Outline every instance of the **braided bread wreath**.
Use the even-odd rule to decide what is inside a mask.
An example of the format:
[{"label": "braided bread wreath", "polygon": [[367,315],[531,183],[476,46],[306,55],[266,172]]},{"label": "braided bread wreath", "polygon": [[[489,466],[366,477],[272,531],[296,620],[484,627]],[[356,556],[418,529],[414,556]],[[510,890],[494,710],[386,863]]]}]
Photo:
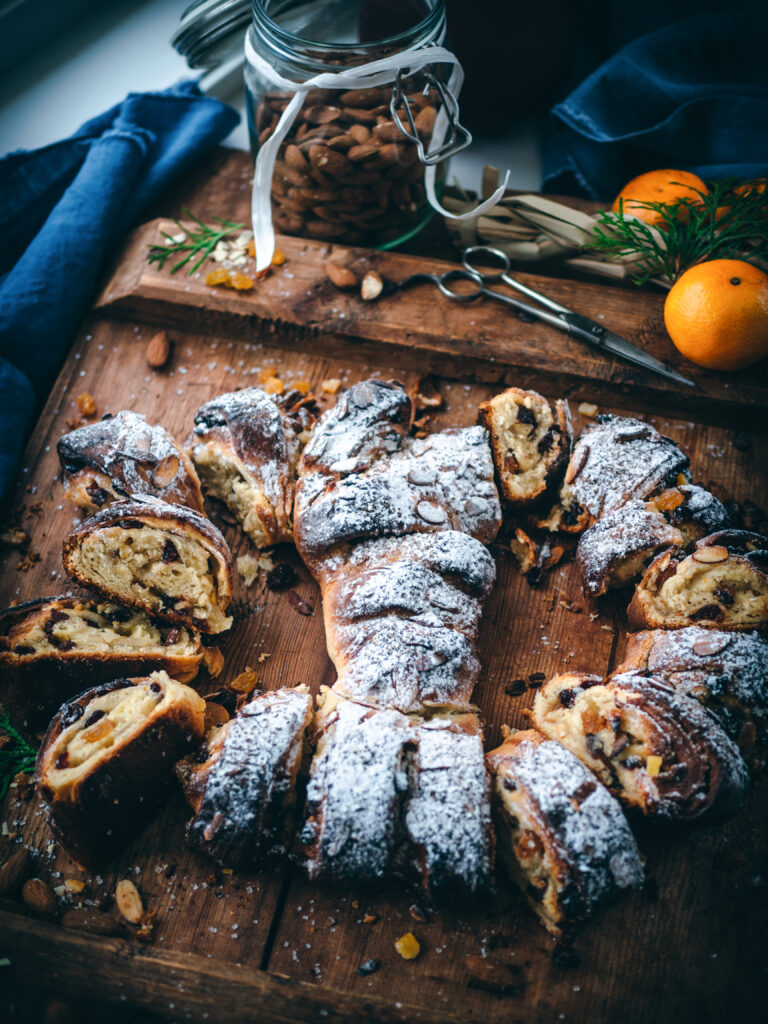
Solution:
[{"label": "braided bread wreath", "polygon": [[[291,538],[321,588],[328,650],[338,679],[320,694],[317,712],[305,687],[254,694],[228,722],[203,733],[200,698],[163,671],[94,688],[65,705],[51,724],[38,764],[38,783],[58,836],[86,864],[119,847],[121,828],[110,829],[110,843],[94,821],[93,785],[114,757],[133,770],[132,749],[151,752],[124,802],[146,793],[150,776],[169,778],[151,754],[167,744],[193,812],[186,834],[192,847],[235,869],[256,869],[269,857],[295,852],[295,828],[309,877],[368,884],[394,875],[414,883],[435,903],[467,902],[492,889],[496,835],[501,859],[551,933],[561,936],[643,878],[639,852],[621,807],[662,820],[722,817],[737,808],[748,782],[743,755],[760,762],[766,734],[765,641],[743,630],[764,625],[760,601],[724,612],[721,632],[690,625],[669,633],[659,559],[672,558],[682,579],[689,561],[725,567],[706,573],[764,584],[759,538],[730,531],[726,512],[711,494],[687,480],[687,456],[645,422],[618,416],[601,416],[574,444],[568,406],[513,387],[480,408],[480,425],[412,438],[413,402],[399,383],[368,380],[351,386],[316,424],[298,395],[277,399],[254,387],[214,399],[200,409],[185,453],[165,432],[128,412],[62,439],[59,449],[71,498],[94,514],[65,542],[65,567],[73,578],[101,593],[101,602],[52,599],[16,618],[0,643],[0,659],[69,657],[62,631],[88,636],[95,651],[115,643],[114,657],[142,657],[191,680],[203,656],[200,638],[227,630],[233,561],[222,536],[203,514],[196,469],[208,494],[226,502],[257,546]],[[554,678],[536,697],[530,731],[508,734],[500,747],[484,757],[481,722],[470,698],[480,670],[476,647],[482,604],[496,577],[489,549],[502,521],[497,481],[507,506],[524,509],[539,528],[580,533],[578,558],[586,591],[597,595],[642,576],[631,612],[637,623],[659,627],[630,640],[625,663],[608,679],[578,673]],[[298,821],[300,780],[308,775],[303,825]],[[126,437],[142,440],[118,458],[111,449]],[[147,629],[152,640],[137,652],[130,637]],[[119,574],[108,566],[112,549],[120,550]],[[166,468],[155,480],[145,467],[153,462]],[[145,485],[146,497],[130,491],[138,479]]]}]

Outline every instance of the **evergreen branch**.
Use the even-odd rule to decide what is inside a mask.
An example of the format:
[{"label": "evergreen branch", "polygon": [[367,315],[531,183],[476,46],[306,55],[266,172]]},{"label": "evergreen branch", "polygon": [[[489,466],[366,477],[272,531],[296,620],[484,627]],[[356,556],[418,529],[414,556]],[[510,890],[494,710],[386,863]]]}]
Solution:
[{"label": "evergreen branch", "polygon": [[586,247],[612,260],[631,259],[636,263],[633,279],[636,284],[643,284],[653,277],[662,277],[672,282],[691,266],[712,259],[739,259],[754,263],[764,269],[768,269],[768,197],[761,182],[741,184],[734,181],[714,182],[708,191],[695,190],[699,198],[684,196],[667,203],[634,201],[632,206],[650,210],[660,218],[660,224],[652,226],[625,212],[622,200],[617,211],[600,211],[597,215],[598,222]]},{"label": "evergreen branch", "polygon": [[36,758],[36,752],[26,740],[12,725],[5,709],[0,704],[0,801],[4,798],[14,776],[20,772],[29,772],[34,769]]}]

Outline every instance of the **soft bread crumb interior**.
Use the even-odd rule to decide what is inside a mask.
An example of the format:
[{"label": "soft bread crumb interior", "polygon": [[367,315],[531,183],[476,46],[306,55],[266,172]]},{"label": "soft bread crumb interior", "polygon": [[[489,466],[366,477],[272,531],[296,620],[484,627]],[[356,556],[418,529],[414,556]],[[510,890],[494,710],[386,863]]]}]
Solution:
[{"label": "soft bread crumb interior", "polygon": [[211,441],[205,444],[196,444],[192,450],[192,457],[204,488],[210,495],[224,502],[240,523],[244,531],[258,547],[265,547],[272,543],[258,514],[260,509],[270,514],[272,509],[263,492],[254,480],[246,479],[238,462]]},{"label": "soft bread crumb interior", "polygon": [[[768,615],[768,589],[758,590],[758,577],[740,563],[730,559],[716,563],[697,562],[691,555],[679,565],[676,573],[665,580],[655,593],[646,591],[647,597],[658,616],[673,623],[680,619],[684,624],[701,609],[709,605],[717,605],[724,611],[724,616],[715,620],[736,623],[742,625],[760,627]],[[726,595],[726,600],[722,601],[722,595]]]},{"label": "soft bread crumb interior", "polygon": [[[211,557],[203,545],[191,537],[150,526],[136,528],[108,527],[86,535],[74,554],[75,567],[95,583],[101,585],[120,598],[146,600],[157,613],[173,610],[210,624],[215,633],[226,629],[231,623],[218,606],[216,578],[211,569]],[[169,540],[176,551],[176,560],[164,562],[164,553]],[[163,597],[177,599],[172,602],[164,602]]]},{"label": "soft bread crumb interior", "polygon": [[[513,492],[524,496],[537,489],[547,472],[546,458],[539,452],[538,444],[554,423],[552,411],[548,403],[538,402],[528,395],[515,399],[507,398],[493,407],[493,432],[504,452],[512,452],[518,468],[511,471],[502,466],[501,471],[507,485]],[[519,409],[521,405],[530,410],[535,419],[535,426],[519,420]]]},{"label": "soft bread crumb interior", "polygon": [[197,647],[185,627],[178,627],[179,635],[176,642],[166,644],[165,639],[171,627],[161,627],[142,612],[130,612],[120,609],[123,622],[112,618],[111,613],[118,606],[106,604],[95,609],[82,607],[62,608],[59,613],[67,617],[48,627],[58,643],[52,643],[46,629],[47,615],[43,616],[28,630],[21,633],[16,641],[21,647],[33,647],[36,654],[49,653],[60,654],[62,641],[72,643],[71,653],[77,654],[149,652],[159,648],[164,656],[195,655]]},{"label": "soft bread crumb interior", "polygon": [[561,888],[555,863],[540,833],[537,822],[528,805],[529,801],[520,789],[510,790],[505,787],[503,771],[494,779],[497,796],[496,822],[499,851],[506,870],[522,889],[545,926],[550,931],[557,932],[562,915],[559,905],[559,896]]},{"label": "soft bread crumb interior", "polygon": [[[649,759],[653,756],[645,737],[648,727],[640,710],[628,704],[618,707],[611,691],[606,686],[593,686],[577,695],[572,706],[567,708],[560,703],[559,693],[553,697],[544,713],[537,712],[534,717],[536,726],[550,738],[558,741],[584,763],[610,788],[619,787],[631,802],[644,802],[646,793],[656,788],[652,778],[659,772],[649,772]],[[610,760],[611,771],[603,759],[592,753],[587,741],[588,736],[595,737],[588,742]]]}]

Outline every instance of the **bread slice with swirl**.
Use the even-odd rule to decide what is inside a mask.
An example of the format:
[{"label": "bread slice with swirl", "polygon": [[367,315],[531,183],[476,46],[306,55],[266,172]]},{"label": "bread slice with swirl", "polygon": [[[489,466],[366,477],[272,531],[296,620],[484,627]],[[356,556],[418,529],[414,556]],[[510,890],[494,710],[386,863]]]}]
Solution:
[{"label": "bread slice with swirl", "polygon": [[62,479],[68,499],[91,514],[115,501],[137,494],[149,494],[173,504],[183,505],[203,512],[203,498],[199,479],[190,458],[163,426],[149,424],[144,416],[129,410],[123,410],[64,435],[57,444]]},{"label": "bread slice with swirl", "polygon": [[677,547],[663,552],[650,565],[637,586],[628,610],[628,621],[631,629],[677,629],[693,625],[719,629],[744,631],[768,629],[768,537],[746,531],[726,530],[698,540],[690,556]]},{"label": "bread slice with swirl", "polygon": [[536,519],[534,524],[541,528],[579,534],[599,519],[633,499],[647,498],[658,489],[685,483],[689,459],[671,439],[662,435],[649,423],[632,418],[603,413],[585,428],[575,444],[556,503],[547,514]]},{"label": "bread slice with swirl", "polygon": [[164,671],[139,678],[119,679],[87,691],[67,702],[53,719],[39,750],[36,768],[37,790],[45,805],[54,833],[73,858],[90,869],[107,863],[127,842],[136,837],[150,815],[160,806],[173,779],[173,763],[202,739],[205,703],[194,690],[170,678]]},{"label": "bread slice with swirl", "polygon": [[688,821],[703,818],[724,818],[733,813],[742,801],[748,785],[748,771],[738,749],[712,715],[698,703],[659,678],[626,671],[604,681],[592,675],[572,673],[552,678],[536,695],[531,720],[536,729],[564,746],[592,771],[622,803],[657,821]]},{"label": "bread slice with swirl", "polygon": [[185,444],[202,481],[206,494],[224,502],[255,545],[260,548],[292,540],[292,518],[294,491],[298,459],[313,419],[301,394],[293,390],[280,396],[268,394],[256,386],[218,396],[204,404],[196,413],[194,431]]},{"label": "bread slice with swirl", "polygon": [[748,763],[761,767],[768,762],[768,641],[756,633],[726,631],[690,626],[679,629],[643,631],[629,636],[624,657],[616,672],[637,672],[653,674],[686,695],[697,700],[713,713],[728,734],[737,744]]},{"label": "bread slice with swirl", "polygon": [[72,579],[112,600],[176,625],[192,627],[203,633],[218,634],[228,629],[233,621],[225,614],[232,597],[233,566],[231,553],[222,534],[208,519],[188,508],[177,506],[146,496],[135,496],[130,500],[117,502],[99,511],[66,538],[63,548],[64,568]]}]

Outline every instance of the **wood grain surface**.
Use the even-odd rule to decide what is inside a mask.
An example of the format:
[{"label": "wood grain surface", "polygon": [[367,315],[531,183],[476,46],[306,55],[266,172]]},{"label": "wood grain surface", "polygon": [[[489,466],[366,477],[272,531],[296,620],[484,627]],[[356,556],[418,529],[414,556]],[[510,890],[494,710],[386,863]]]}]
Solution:
[{"label": "wood grain surface", "polygon": [[[53,841],[36,798],[11,792],[2,808],[1,863],[20,839],[33,850],[35,872],[55,886],[72,877],[87,882],[83,894],[60,898],[61,908],[83,902],[115,915],[111,900],[117,879],[131,876],[158,917],[154,943],[142,946],[132,937],[103,939],[0,907],[0,955],[11,962],[0,969],[0,1016],[54,996],[85,1005],[84,1017],[147,1009],[169,1020],[349,1021],[614,1022],[661,1024],[684,1021],[763,1020],[768,989],[764,934],[768,911],[766,785],[757,781],[736,818],[723,825],[659,831],[640,825],[637,836],[647,860],[648,883],[585,927],[575,943],[579,966],[560,966],[553,957],[554,946],[517,891],[500,876],[498,897],[464,915],[410,908],[419,897],[394,883],[378,891],[338,891],[308,884],[296,867],[276,863],[251,876],[226,874],[186,849],[182,832],[188,813],[179,793],[104,874],[93,877],[78,869]],[[168,368],[153,372],[145,362],[145,348],[156,327],[142,320],[114,319],[108,308],[85,323],[26,451],[15,507],[31,539],[32,560],[7,547],[0,550],[0,603],[71,590],[61,566],[61,543],[79,515],[63,498],[55,452],[56,439],[79,417],[75,398],[85,390],[95,397],[99,414],[130,407],[185,437],[197,406],[218,393],[254,383],[262,370],[273,366],[285,381],[307,379],[318,394],[322,380],[339,377],[345,384],[372,374],[413,383],[418,371],[390,350],[391,359],[348,340],[329,350],[323,333],[292,347],[255,320],[247,333],[193,329],[194,317],[169,332],[174,351]],[[530,675],[573,669],[607,671],[624,649],[626,593],[591,602],[582,596],[572,562],[565,560],[534,589],[517,572],[507,549],[494,546],[499,581],[484,610],[479,647],[483,671],[475,696],[485,720],[487,747],[499,742],[501,724],[524,726],[533,694]],[[247,591],[239,581],[235,601],[237,623],[225,645],[225,681],[253,664],[265,689],[305,682],[315,691],[334,677],[325,649],[318,590],[287,545],[272,556],[298,566],[300,595],[314,608],[312,617],[299,616],[284,595],[268,591],[262,577]],[[747,450],[736,449],[731,429],[669,416],[660,401],[634,409],[685,448],[698,482],[714,481],[733,495],[766,505],[768,437],[754,429]],[[498,390],[494,384],[444,378],[439,382],[447,407],[429,421],[432,430],[474,422],[478,403]],[[208,183],[193,208],[202,214],[240,215],[228,204],[241,183],[239,161],[219,156],[220,206],[208,208]],[[411,930],[423,946],[420,958],[406,963],[396,953],[393,940]],[[251,549],[234,528],[222,525],[235,557]],[[535,382],[554,398],[559,392],[532,372],[513,376],[520,387]],[[360,977],[357,968],[372,957],[382,961],[378,972]],[[506,688],[520,678],[528,683],[524,694],[511,697]],[[285,266],[299,274],[303,259],[294,251]],[[579,397],[597,397],[585,383]]]},{"label": "wood grain surface", "polygon": [[[392,252],[379,252],[279,236],[278,243],[289,259],[247,293],[205,284],[206,266],[190,275],[184,270],[174,274],[146,263],[147,248],[179,230],[175,223],[160,219],[138,229],[127,243],[120,264],[97,301],[96,308],[109,314],[181,329],[204,330],[247,341],[269,332],[287,350],[324,351],[342,358],[352,343],[370,357],[449,376],[497,383],[512,382],[523,372],[532,386],[556,388],[559,393],[576,395],[586,386],[594,397],[635,408],[651,404],[706,420],[716,416],[719,423],[747,425],[766,404],[768,393],[768,365],[732,374],[719,374],[693,365],[678,354],[663,328],[663,295],[617,288],[612,285],[516,272],[522,282],[575,311],[591,317],[693,380],[697,387],[688,387],[606,355],[552,327],[486,298],[463,303],[445,298],[431,282],[415,284],[372,302],[364,302],[357,291],[339,291],[323,269],[330,259],[351,268],[360,279],[372,269],[394,284],[422,272],[439,275],[457,266],[456,262]],[[492,290],[514,295],[504,284],[495,283]]]}]

